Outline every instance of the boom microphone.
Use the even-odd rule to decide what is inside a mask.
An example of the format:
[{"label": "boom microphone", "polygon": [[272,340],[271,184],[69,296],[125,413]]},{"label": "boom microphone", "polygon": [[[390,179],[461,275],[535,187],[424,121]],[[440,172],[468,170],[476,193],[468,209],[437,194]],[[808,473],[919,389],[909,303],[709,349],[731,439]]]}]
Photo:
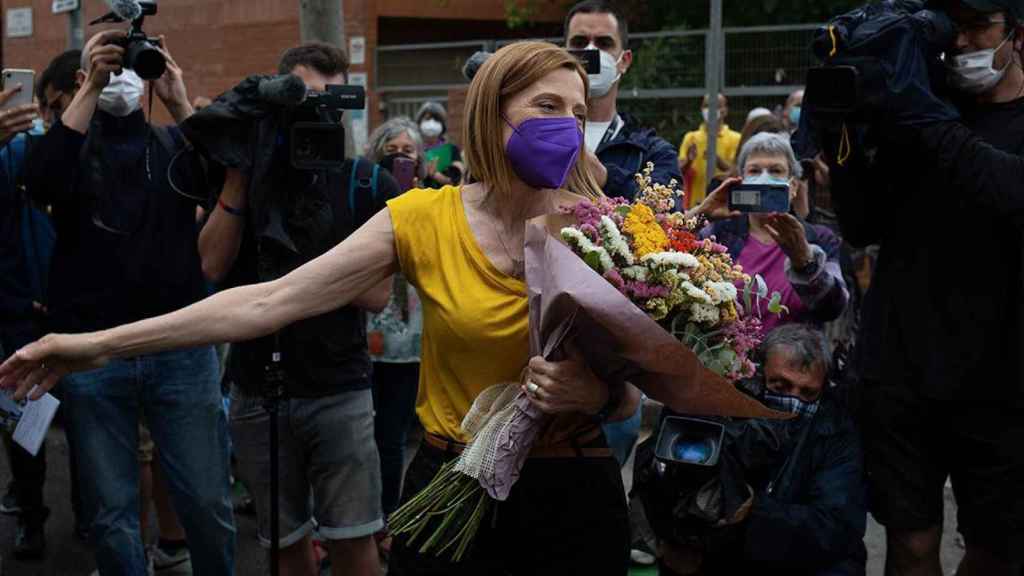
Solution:
[{"label": "boom microphone", "polygon": [[107,0],[112,12],[124,21],[132,21],[140,17],[143,11],[142,7],[137,0]]},{"label": "boom microphone", "polygon": [[284,107],[290,107],[297,106],[305,100],[307,92],[306,86],[302,79],[293,74],[284,74],[286,75],[272,76],[260,81],[257,90],[260,99],[268,103]]}]

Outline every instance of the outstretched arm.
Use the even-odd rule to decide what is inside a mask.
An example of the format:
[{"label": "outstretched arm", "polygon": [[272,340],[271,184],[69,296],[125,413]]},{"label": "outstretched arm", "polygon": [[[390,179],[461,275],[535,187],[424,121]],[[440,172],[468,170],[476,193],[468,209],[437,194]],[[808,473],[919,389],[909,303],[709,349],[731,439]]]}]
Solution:
[{"label": "outstretched arm", "polygon": [[297,321],[322,314],[345,305],[396,271],[397,261],[390,212],[385,208],[347,239],[325,254],[278,280],[226,290],[178,311],[99,332],[74,335],[52,334],[18,351],[0,367],[0,387],[17,386],[16,398],[20,398],[38,384],[32,398],[40,396],[68,373],[100,367],[112,358],[132,356],[214,343],[248,340],[269,334]]}]

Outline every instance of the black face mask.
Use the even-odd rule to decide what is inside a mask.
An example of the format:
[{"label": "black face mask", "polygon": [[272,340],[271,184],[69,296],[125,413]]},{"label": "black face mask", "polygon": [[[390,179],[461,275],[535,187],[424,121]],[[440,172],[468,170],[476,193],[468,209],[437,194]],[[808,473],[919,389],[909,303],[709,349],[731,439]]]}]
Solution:
[{"label": "black face mask", "polygon": [[[394,162],[396,158],[403,158],[413,160],[411,156],[401,153],[394,153],[383,157],[379,163],[380,166],[385,169],[389,172],[393,172]],[[419,163],[417,160],[417,170],[419,167]]]}]

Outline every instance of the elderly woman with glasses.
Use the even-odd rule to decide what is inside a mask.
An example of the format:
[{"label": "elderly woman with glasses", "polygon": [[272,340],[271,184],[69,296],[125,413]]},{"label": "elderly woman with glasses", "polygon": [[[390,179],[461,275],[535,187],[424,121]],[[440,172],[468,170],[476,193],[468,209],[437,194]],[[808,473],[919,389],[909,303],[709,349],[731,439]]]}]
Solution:
[{"label": "elderly woman with glasses", "polygon": [[705,215],[713,222],[701,233],[704,238],[713,237],[727,248],[734,261],[741,265],[746,274],[763,277],[770,293],[777,292],[781,295],[781,303],[789,310],[780,316],[767,313],[767,300],[762,300],[753,305],[757,309],[746,312],[761,315],[766,332],[778,325],[793,322],[801,322],[819,325],[839,318],[848,303],[849,293],[841,272],[839,261],[841,241],[829,228],[808,223],[790,213],[746,214],[728,210],[728,194],[731,189],[742,181],[787,185],[791,203],[795,197],[801,169],[788,138],[781,134],[766,132],[752,136],[742,147],[737,158],[738,177],[729,179],[698,206],[689,212],[690,216]]}]

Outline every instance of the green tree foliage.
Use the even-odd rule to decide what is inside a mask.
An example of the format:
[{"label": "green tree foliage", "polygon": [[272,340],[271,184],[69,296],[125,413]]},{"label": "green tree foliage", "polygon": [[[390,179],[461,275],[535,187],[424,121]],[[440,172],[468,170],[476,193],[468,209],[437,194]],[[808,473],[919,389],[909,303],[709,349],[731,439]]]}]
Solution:
[{"label": "green tree foliage", "polygon": [[[822,22],[865,3],[865,0],[723,0],[723,25],[731,27]],[[710,0],[624,0],[618,3],[629,20],[631,28],[638,31],[650,31],[672,29],[698,29],[708,27]]]}]

